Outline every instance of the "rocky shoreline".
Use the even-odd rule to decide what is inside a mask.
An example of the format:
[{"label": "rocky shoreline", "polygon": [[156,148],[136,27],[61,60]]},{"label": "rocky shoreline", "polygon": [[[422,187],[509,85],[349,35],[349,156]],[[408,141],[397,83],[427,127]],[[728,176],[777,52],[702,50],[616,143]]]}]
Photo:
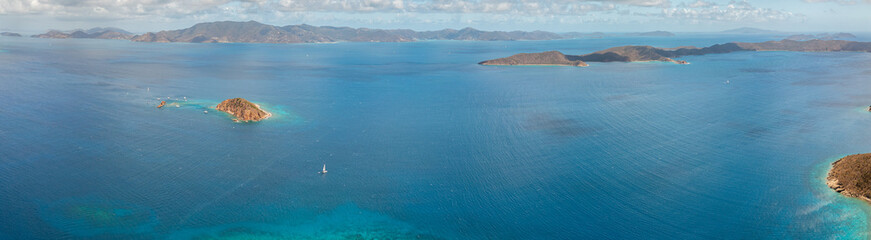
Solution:
[{"label": "rocky shoreline", "polygon": [[871,203],[871,153],[857,154],[847,156],[832,163],[832,168],[829,172],[826,181],[828,187],[839,193],[848,197],[852,197],[861,199],[867,202]]}]

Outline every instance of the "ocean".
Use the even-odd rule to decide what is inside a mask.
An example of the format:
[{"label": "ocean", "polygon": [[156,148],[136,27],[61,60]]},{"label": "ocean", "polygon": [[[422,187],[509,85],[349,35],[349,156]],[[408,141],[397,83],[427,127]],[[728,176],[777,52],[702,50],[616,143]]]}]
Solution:
[{"label": "ocean", "polygon": [[[777,36],[680,34],[676,37],[640,37],[506,42],[432,41],[401,43],[273,44],[221,44],[141,43],[115,40],[0,38],[0,239],[721,239],[852,239],[869,237],[869,204],[839,195],[826,187],[824,179],[831,162],[848,154],[869,152],[871,53],[744,52],[684,57],[691,65],[664,63],[590,63],[590,67],[526,67],[482,66],[475,63],[518,53],[558,50],[566,54],[582,54],[620,45],[703,46],[734,41],[778,40]],[[260,105],[274,116],[257,123],[235,123],[229,115],[212,109],[223,99],[242,97]],[[166,108],[155,108],[160,101],[168,101]],[[318,174],[325,163],[328,174]]]}]

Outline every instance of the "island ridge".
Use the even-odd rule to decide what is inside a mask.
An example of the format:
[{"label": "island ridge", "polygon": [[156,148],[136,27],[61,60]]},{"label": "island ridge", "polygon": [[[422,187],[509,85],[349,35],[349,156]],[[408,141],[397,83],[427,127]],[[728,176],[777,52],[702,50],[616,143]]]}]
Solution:
[{"label": "island ridge", "polygon": [[781,40],[756,43],[737,42],[713,45],[708,47],[700,48],[689,46],[673,48],[660,48],[649,46],[625,46],[615,47],[583,55],[565,55],[557,51],[550,51],[538,53],[531,53],[517,54],[509,57],[483,61],[478,64],[485,65],[554,65],[587,66],[586,62],[630,62],[653,61],[671,62],[679,64],[689,64],[685,61],[672,59],[684,56],[726,53],[741,51],[789,51],[812,52],[837,52],[841,51],[856,52],[871,52],[871,42],[860,42],[840,40],[813,40],[805,41]]}]

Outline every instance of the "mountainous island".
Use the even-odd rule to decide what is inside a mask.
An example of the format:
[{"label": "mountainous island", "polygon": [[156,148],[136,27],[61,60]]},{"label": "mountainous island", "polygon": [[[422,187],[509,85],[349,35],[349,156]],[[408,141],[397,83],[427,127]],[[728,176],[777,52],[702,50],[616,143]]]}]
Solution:
[{"label": "mountainous island", "polygon": [[535,31],[530,32],[522,31],[483,31],[471,28],[457,29],[447,29],[436,31],[416,31],[405,29],[396,29],[392,30],[361,28],[301,25],[274,26],[253,21],[243,22],[224,21],[200,23],[188,28],[176,30],[153,32],[138,35],[116,28],[97,28],[86,30],[77,30],[64,32],[55,30],[32,36],[39,38],[87,38],[110,39],[125,39],[141,42],[177,42],[200,43],[322,43],[345,42],[407,42],[425,40],[464,40],[487,41],[542,40],[562,39],[567,37],[553,32]]},{"label": "mountainous island", "polygon": [[[48,32],[30,36],[38,38],[84,38],[107,39],[123,39],[141,42],[176,42],[199,43],[322,43],[345,42],[406,42],[432,40],[502,41],[571,39],[576,38],[599,38],[615,35],[598,32],[587,33],[579,32],[557,33],[542,31],[483,31],[472,28],[454,29],[446,29],[434,31],[416,31],[408,29],[378,29],[324,26],[315,26],[304,24],[298,25],[276,26],[253,21],[242,22],[228,21],[199,23],[184,29],[159,31],[137,35],[118,28],[94,28],[86,30],[78,29],[70,31],[64,31],[52,30]],[[627,33],[628,36],[652,37],[670,37],[676,35],[666,31],[653,31],[651,32]]]},{"label": "mountainous island", "polygon": [[233,121],[240,122],[246,122],[250,121],[254,122],[262,120],[267,118],[271,116],[271,114],[263,110],[257,105],[245,99],[241,98],[231,98],[233,99],[228,99],[222,102],[216,106],[216,109],[230,114],[236,117]]},{"label": "mountainous island", "polygon": [[501,31],[482,31],[470,28],[466,28],[459,30],[449,29],[419,32],[406,29],[387,30],[377,29],[341,27],[319,27],[308,25],[290,25],[282,27],[264,24],[255,21],[241,22],[234,22],[226,21],[222,22],[199,23],[189,28],[170,31],[151,32],[133,37],[132,41],[149,42],[199,42],[222,43],[236,42],[255,43],[315,43],[338,42],[406,42],[422,40],[474,40],[493,41],[516,40],[546,40],[563,38],[558,34],[541,31],[526,32],[520,31],[505,32]]},{"label": "mountainous island", "polygon": [[[737,42],[713,45],[708,47],[700,48],[690,46],[673,48],[658,48],[650,46],[626,46],[616,47],[583,55],[565,55],[557,51],[550,51],[538,53],[529,53],[517,54],[509,57],[490,60],[480,62],[481,65],[556,65],[587,66],[586,62],[627,62],[654,61],[671,62],[681,64],[689,64],[685,61],[672,59],[683,56],[727,53],[741,51],[789,51],[812,52],[834,52],[839,51],[862,52],[871,52],[871,42],[860,42],[840,40],[814,40],[804,41],[782,40],[756,43]],[[572,61],[581,61],[583,64]]]},{"label": "mountainous island", "polygon": [[858,198],[866,201],[871,202],[871,153],[851,155],[847,156],[832,163],[832,168],[829,172],[827,178],[827,185],[834,190],[846,196]]},{"label": "mountainous island", "polygon": [[[600,38],[613,35],[600,32],[585,33],[573,32],[560,34],[546,31],[483,31],[472,28],[454,29],[446,29],[435,31],[417,31],[406,29],[378,29],[322,26],[300,25],[275,26],[252,21],[245,22],[224,21],[200,23],[184,29],[150,32],[139,35],[135,35],[122,29],[114,28],[94,28],[86,30],[59,31],[54,30],[41,34],[30,36],[38,38],[84,38],[107,39],[124,39],[141,42],[176,42],[199,43],[322,43],[345,42],[406,42],[432,40],[502,41],[535,40],[547,40],[581,38]],[[627,36],[656,37],[667,37],[674,36],[672,32],[660,31],[628,33]]]}]

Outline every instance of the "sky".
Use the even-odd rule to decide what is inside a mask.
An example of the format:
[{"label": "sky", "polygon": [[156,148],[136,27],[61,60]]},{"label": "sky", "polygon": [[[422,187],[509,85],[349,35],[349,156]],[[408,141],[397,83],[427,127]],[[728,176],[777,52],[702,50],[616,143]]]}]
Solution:
[{"label": "sky", "polygon": [[28,34],[41,33],[51,29],[64,30],[97,27],[118,27],[135,33],[186,28],[200,22],[223,21],[255,21],[280,26],[299,24],[322,26],[343,26],[394,29],[432,30],[471,27],[484,30],[541,30],[557,32],[630,32],[662,30],[676,32],[710,32],[742,27],[750,27],[793,32],[871,32],[871,0],[588,0],[176,0],[0,0],[0,31],[10,31]]}]

